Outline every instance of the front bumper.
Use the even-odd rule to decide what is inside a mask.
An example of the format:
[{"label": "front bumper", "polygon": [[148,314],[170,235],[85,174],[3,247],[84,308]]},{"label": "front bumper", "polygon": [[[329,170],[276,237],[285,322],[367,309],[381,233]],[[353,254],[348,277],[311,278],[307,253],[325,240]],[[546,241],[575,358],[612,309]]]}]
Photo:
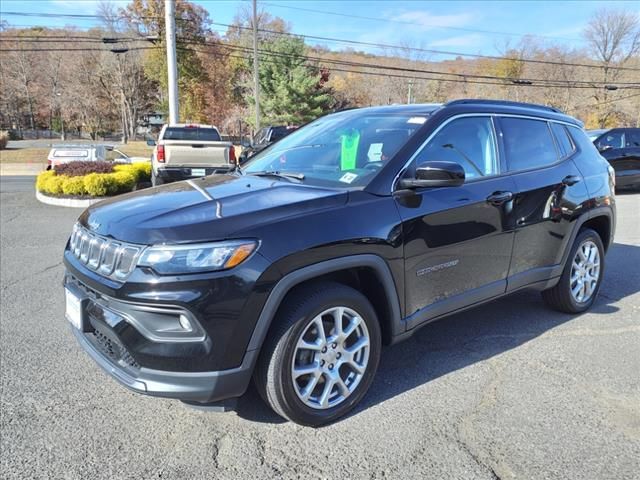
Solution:
[{"label": "front bumper", "polygon": [[72,326],[73,333],[81,346],[103,370],[125,387],[139,393],[155,396],[179,399],[184,401],[204,403],[217,402],[227,399],[239,397],[245,392],[251,378],[253,366],[255,362],[257,351],[248,352],[241,366],[235,369],[213,372],[175,372],[155,370],[142,367],[127,368],[113,361],[95,346],[87,337],[87,333],[83,332]]},{"label": "front bumper", "polygon": [[195,178],[199,178],[203,176],[199,173],[194,175],[193,170],[200,171],[204,170],[205,176],[216,174],[222,174],[227,173],[235,167],[232,165],[220,165],[222,166],[206,167],[200,167],[196,166],[190,167],[159,167],[157,170],[157,176],[166,182],[177,181]]}]

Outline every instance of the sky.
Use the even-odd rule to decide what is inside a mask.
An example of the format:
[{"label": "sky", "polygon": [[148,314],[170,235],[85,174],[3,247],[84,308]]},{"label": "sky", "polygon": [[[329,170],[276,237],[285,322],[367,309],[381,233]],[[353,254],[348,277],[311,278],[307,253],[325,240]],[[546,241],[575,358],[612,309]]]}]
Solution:
[{"label": "sky", "polygon": [[[582,32],[590,17],[603,7],[620,9],[640,14],[640,1],[478,1],[360,0],[258,0],[259,7],[289,22],[294,33],[372,43],[414,47],[441,51],[491,55],[502,53],[507,45],[515,46],[527,35],[535,35],[538,42],[580,48],[584,46]],[[51,27],[70,25],[86,28],[98,22],[93,20],[26,17],[9,15],[4,12],[55,13],[62,14],[94,14],[100,0],[0,0],[0,18],[16,26],[41,25]],[[192,0],[208,9],[213,22],[229,24],[240,8],[251,8],[250,0]],[[323,45],[331,49],[340,49],[350,46],[344,43],[309,39],[306,43]],[[350,45],[354,49],[383,54],[384,50],[375,47]],[[425,59],[438,60],[451,56],[430,54]],[[127,5],[127,0],[111,0],[118,6]],[[213,28],[223,34],[226,28],[214,24]]]}]

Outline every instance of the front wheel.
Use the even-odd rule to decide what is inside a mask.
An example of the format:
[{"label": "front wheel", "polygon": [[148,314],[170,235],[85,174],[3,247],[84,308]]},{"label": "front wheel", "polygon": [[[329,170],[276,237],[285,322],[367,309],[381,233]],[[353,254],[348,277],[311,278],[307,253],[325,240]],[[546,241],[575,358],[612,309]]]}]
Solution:
[{"label": "front wheel", "polygon": [[275,324],[268,337],[262,350],[254,378],[258,391],[275,412],[290,420],[303,425],[318,426],[329,423],[343,416],[361,400],[370,386],[378,366],[381,348],[381,337],[380,328],[375,311],[366,297],[356,290],[341,284],[324,282],[301,288],[287,297],[285,305],[274,320]]},{"label": "front wheel", "polygon": [[604,250],[601,238],[593,229],[585,229],[580,231],[571,250],[558,284],[552,288],[542,292],[543,298],[548,305],[557,310],[567,313],[579,313],[589,309],[594,302],[601,285],[604,269]]}]

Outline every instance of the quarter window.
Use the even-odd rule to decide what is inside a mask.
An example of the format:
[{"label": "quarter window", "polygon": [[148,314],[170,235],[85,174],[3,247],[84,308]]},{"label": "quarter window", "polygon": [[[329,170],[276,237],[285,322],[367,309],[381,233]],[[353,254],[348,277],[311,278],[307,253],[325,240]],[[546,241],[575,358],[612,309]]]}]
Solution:
[{"label": "quarter window", "polygon": [[572,154],[575,149],[566,129],[563,125],[553,122],[550,125],[557,142],[558,147],[560,151],[561,157],[564,158]]},{"label": "quarter window", "polygon": [[500,120],[504,141],[505,155],[509,171],[516,171],[543,167],[558,162],[558,154],[548,125],[546,121],[518,118],[504,117]]},{"label": "quarter window", "polygon": [[466,179],[478,178],[498,174],[498,164],[496,150],[496,146],[491,117],[467,117],[454,120],[442,128],[429,142],[416,158],[414,168],[428,161],[443,161],[456,162],[464,168]]},{"label": "quarter window", "polygon": [[610,147],[614,149],[623,148],[625,143],[624,134],[623,130],[613,130],[606,133],[598,140],[597,145],[600,150],[606,147]]}]

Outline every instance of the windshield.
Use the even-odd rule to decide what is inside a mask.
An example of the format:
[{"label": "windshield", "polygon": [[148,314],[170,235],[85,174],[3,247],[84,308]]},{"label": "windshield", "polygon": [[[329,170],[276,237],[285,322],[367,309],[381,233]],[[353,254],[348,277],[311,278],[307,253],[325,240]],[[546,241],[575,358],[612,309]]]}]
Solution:
[{"label": "windshield", "polygon": [[222,139],[216,129],[210,128],[188,127],[171,127],[166,129],[163,136],[163,140],[173,140],[196,141],[219,141]]},{"label": "windshield", "polygon": [[365,186],[382,167],[408,140],[426,120],[426,115],[387,113],[372,113],[354,110],[325,116],[297,130],[270,147],[256,155],[242,170],[248,174],[262,172],[295,173],[304,175],[303,183],[320,186],[345,187]]}]

